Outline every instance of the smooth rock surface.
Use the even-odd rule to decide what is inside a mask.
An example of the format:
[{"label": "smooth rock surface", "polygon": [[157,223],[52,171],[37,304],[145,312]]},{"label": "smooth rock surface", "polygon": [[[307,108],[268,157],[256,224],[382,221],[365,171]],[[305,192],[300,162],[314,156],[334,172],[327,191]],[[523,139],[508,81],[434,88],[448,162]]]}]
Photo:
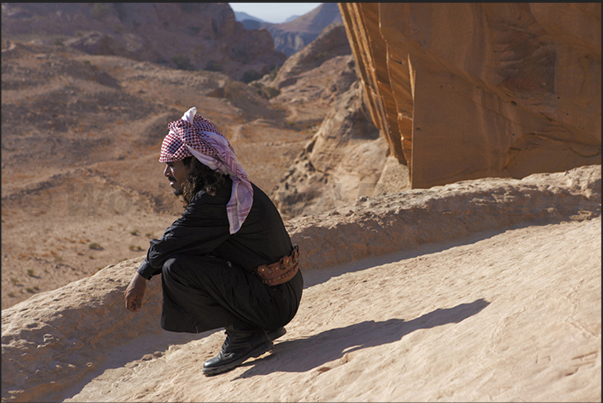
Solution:
[{"label": "smooth rock surface", "polygon": [[409,167],[412,188],[427,188],[457,181],[491,176],[521,178],[533,173],[559,172],[578,166],[601,163],[601,5],[581,3],[339,3],[346,30],[368,99],[373,121],[386,137],[392,154]]}]

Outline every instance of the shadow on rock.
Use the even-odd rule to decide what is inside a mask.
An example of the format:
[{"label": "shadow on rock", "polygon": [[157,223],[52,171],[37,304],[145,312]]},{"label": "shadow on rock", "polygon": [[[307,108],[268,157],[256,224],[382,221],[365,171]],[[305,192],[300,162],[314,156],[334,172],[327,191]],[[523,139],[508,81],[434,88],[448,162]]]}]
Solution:
[{"label": "shadow on rock", "polygon": [[390,319],[382,322],[366,321],[341,328],[332,329],[304,339],[280,342],[275,344],[272,354],[264,358],[248,362],[242,366],[253,366],[242,374],[239,378],[247,378],[279,371],[290,372],[306,372],[343,357],[345,354],[365,348],[373,347],[398,341],[412,332],[421,329],[427,329],[452,323],[458,323],[478,313],[488,306],[489,302],[483,299],[479,299],[473,302],[458,305],[452,308],[438,309],[407,322],[403,319]]}]

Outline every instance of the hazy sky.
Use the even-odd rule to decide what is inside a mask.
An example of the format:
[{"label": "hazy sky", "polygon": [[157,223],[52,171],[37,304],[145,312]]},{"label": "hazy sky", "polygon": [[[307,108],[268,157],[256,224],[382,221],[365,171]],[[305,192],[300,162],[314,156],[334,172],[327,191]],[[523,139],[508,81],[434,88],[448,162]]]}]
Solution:
[{"label": "hazy sky", "polygon": [[228,3],[234,11],[241,11],[258,18],[266,22],[273,23],[283,23],[289,16],[296,15],[300,16],[311,11],[323,3]]}]

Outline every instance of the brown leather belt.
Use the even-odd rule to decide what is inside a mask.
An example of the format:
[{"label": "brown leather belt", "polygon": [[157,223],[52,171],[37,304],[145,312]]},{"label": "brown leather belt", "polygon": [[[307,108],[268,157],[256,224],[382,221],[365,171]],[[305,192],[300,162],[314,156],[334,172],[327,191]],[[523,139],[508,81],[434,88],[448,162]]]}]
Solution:
[{"label": "brown leather belt", "polygon": [[253,270],[253,273],[261,279],[264,284],[271,286],[279,285],[288,281],[298,272],[299,266],[299,248],[297,244],[295,244],[291,255],[282,257],[279,261],[268,265],[260,265]]}]

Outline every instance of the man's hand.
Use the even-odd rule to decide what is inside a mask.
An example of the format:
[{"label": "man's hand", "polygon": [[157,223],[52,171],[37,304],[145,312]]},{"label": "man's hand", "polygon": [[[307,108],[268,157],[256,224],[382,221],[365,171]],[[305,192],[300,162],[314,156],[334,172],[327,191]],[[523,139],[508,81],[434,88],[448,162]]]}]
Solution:
[{"label": "man's hand", "polygon": [[137,272],[136,272],[125,292],[125,300],[126,308],[132,312],[141,312],[142,303],[146,287],[147,280],[143,277]]}]

